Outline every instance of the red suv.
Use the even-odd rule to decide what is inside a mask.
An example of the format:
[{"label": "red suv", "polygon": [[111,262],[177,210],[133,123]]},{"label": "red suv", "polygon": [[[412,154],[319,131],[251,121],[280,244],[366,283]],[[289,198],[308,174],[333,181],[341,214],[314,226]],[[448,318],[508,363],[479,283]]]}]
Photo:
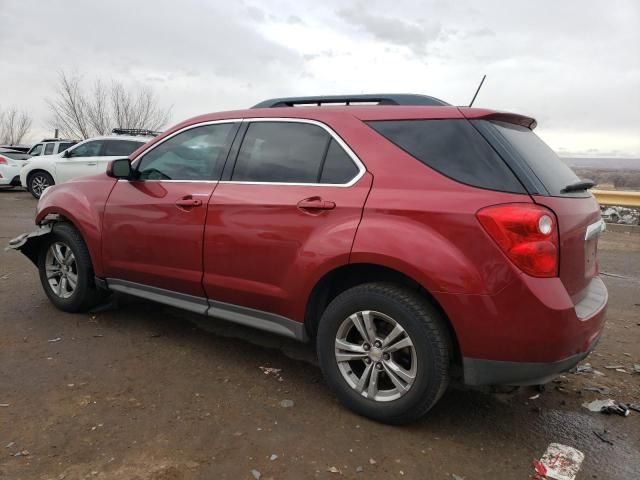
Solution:
[{"label": "red suv", "polygon": [[343,403],[360,414],[388,423],[410,422],[426,413],[440,398],[455,371],[468,384],[539,384],[574,366],[592,350],[602,331],[608,293],[598,274],[596,255],[598,236],[604,226],[598,205],[588,190],[592,183],[580,180],[532,131],[537,122],[525,116],[474,108],[458,108],[431,97],[416,95],[362,95],[358,96],[289,98],[264,101],[252,109],[204,115],[182,122],[133,153],[129,159],[113,160],[106,174],[86,177],[48,188],[38,203],[36,222],[40,229],[11,241],[38,266],[43,287],[51,301],[63,311],[76,312],[94,307],[108,291],[123,292],[191,311],[315,343],[325,379]]}]

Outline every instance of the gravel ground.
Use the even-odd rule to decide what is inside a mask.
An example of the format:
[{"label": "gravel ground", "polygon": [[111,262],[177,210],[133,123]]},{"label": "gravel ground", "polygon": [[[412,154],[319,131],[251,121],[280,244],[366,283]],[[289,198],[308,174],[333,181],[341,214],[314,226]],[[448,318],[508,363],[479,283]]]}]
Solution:
[{"label": "gravel ground", "polygon": [[[324,384],[310,347],[260,332],[189,314],[147,302],[120,297],[118,308],[100,313],[71,315],[53,309],[41,289],[35,268],[21,254],[0,251],[0,479],[113,479],[132,480],[253,479],[258,471],[263,479],[341,478],[530,479],[533,463],[553,441],[573,446],[586,454],[579,479],[640,479],[640,412],[625,418],[589,412],[580,404],[600,397],[640,403],[640,375],[604,368],[619,363],[630,373],[633,363],[640,363],[640,235],[607,231],[600,242],[600,263],[610,294],[608,321],[602,342],[586,361],[604,374],[568,374],[549,384],[536,400],[529,399],[538,393],[532,386],[507,393],[454,385],[424,420],[408,427],[389,427],[358,417],[340,406]],[[32,228],[35,201],[24,191],[0,191],[0,243]],[[583,389],[595,386],[609,388],[609,396]],[[278,374],[265,374],[259,367],[282,369]],[[594,431],[613,443],[602,442]]]}]

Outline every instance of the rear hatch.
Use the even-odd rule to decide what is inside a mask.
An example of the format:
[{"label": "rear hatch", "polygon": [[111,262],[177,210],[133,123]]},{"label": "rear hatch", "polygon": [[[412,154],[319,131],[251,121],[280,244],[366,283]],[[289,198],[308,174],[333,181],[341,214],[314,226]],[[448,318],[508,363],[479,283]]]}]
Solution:
[{"label": "rear hatch", "polygon": [[[558,219],[560,255],[559,276],[575,304],[582,300],[592,279],[598,275],[596,256],[598,236],[602,226],[599,205],[588,190],[590,185],[579,179],[571,169],[526,125],[503,122],[498,115],[492,118],[470,120],[498,152],[521,181],[535,202],[552,210]],[[535,126],[535,122],[531,121],[530,126]]]}]

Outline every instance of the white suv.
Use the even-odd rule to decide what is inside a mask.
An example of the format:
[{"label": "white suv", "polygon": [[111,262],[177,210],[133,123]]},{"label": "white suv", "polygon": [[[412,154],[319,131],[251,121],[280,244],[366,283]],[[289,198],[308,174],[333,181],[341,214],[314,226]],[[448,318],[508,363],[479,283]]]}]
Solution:
[{"label": "white suv", "polygon": [[45,139],[31,147],[27,152],[31,157],[39,156],[59,154],[77,143],[77,140],[71,140],[59,139]]},{"label": "white suv", "polygon": [[32,157],[20,171],[20,181],[32,194],[36,198],[40,198],[43,190],[52,185],[62,183],[74,178],[101,173],[106,170],[108,162],[113,159],[127,157],[134,151],[154,137],[150,135],[140,136],[115,135],[113,136],[97,137],[85,140],[69,148],[60,154]]}]

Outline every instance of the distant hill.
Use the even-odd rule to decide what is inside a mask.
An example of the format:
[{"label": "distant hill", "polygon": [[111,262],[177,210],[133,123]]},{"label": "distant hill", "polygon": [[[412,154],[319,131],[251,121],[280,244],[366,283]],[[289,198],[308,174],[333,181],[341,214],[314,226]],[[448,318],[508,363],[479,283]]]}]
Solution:
[{"label": "distant hill", "polygon": [[564,162],[574,169],[586,169],[597,170],[616,171],[620,170],[629,171],[640,171],[640,158],[599,157],[561,157]]}]

